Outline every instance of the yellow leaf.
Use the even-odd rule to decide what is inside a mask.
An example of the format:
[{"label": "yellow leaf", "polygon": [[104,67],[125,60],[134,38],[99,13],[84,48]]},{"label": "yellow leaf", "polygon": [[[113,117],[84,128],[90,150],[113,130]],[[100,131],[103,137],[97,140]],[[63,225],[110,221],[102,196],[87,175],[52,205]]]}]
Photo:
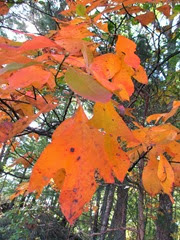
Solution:
[{"label": "yellow leaf", "polygon": [[115,138],[120,137],[125,141],[127,141],[128,145],[129,146],[133,146],[138,145],[139,142],[136,140],[131,131],[120,116],[118,114],[115,110],[111,102],[105,103],[107,104],[96,103],[94,107],[94,115],[92,119],[89,122],[91,125],[99,129],[103,129],[106,133],[111,134],[115,137]]}]

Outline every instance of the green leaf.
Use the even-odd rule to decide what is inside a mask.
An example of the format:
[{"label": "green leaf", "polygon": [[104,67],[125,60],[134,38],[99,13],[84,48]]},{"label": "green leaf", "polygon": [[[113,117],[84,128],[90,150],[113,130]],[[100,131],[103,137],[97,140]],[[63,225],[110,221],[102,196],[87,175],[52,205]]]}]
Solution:
[{"label": "green leaf", "polygon": [[12,7],[14,4],[15,3],[7,3],[8,8]]},{"label": "green leaf", "polygon": [[84,17],[85,17],[86,13],[86,7],[84,5],[80,4],[78,4],[76,8],[76,11],[77,15]]},{"label": "green leaf", "polygon": [[174,12],[180,12],[180,5],[176,5],[173,9]]},{"label": "green leaf", "polygon": [[74,92],[83,97],[89,100],[97,102],[107,102],[111,99],[112,93],[102,86],[91,76],[85,73],[80,70],[76,69],[70,67],[67,71],[65,75],[65,80],[69,86]]}]

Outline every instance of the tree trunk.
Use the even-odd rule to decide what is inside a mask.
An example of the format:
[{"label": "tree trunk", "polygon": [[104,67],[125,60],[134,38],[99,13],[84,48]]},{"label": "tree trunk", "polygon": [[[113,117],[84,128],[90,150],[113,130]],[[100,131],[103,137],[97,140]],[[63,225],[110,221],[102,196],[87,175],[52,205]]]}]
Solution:
[{"label": "tree trunk", "polygon": [[104,198],[103,206],[104,206],[102,213],[101,224],[101,228],[100,232],[102,233],[99,239],[100,240],[104,240],[105,238],[105,234],[107,233],[105,233],[107,229],[109,217],[113,202],[114,193],[115,189],[115,186],[113,185],[109,185],[106,190]]},{"label": "tree trunk", "polygon": [[170,235],[173,233],[172,224],[172,203],[168,195],[164,194],[160,194],[159,203],[160,203],[158,211],[158,216],[156,224],[156,239],[159,240],[173,240],[172,236]]},{"label": "tree trunk", "polygon": [[139,164],[139,179],[140,177],[139,189],[138,206],[138,229],[137,227],[138,232],[137,236],[137,240],[144,240],[145,231],[145,227],[144,210],[144,192],[142,182],[142,173],[144,166],[144,164],[143,159],[142,159]]},{"label": "tree trunk", "polygon": [[[92,231],[93,233],[97,233],[98,231],[98,226],[99,214],[100,202],[101,196],[101,192],[100,187],[97,191],[96,196],[96,203],[97,209],[94,216],[93,228]],[[97,236],[93,236],[93,240],[96,240],[97,238]]]},{"label": "tree trunk", "polygon": [[117,201],[114,209],[114,213],[111,226],[111,229],[120,229],[117,231],[113,231],[109,234],[109,238],[107,239],[121,240],[125,240],[126,238],[126,232],[124,228],[126,227],[126,215],[127,211],[128,193],[128,188],[124,188],[124,186],[119,186],[117,189]]}]

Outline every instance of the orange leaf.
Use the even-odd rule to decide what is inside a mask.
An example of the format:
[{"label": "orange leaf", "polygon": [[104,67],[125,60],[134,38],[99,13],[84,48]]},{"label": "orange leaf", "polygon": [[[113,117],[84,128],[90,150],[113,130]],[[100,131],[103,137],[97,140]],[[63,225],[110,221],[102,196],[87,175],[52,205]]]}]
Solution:
[{"label": "orange leaf", "polygon": [[105,147],[107,154],[108,152],[109,159],[109,163],[112,169],[114,174],[119,181],[123,182],[125,176],[126,176],[128,169],[130,165],[130,161],[126,153],[120,148],[119,143],[118,143],[116,138],[114,138],[111,134],[107,134],[105,137]]},{"label": "orange leaf", "polygon": [[22,183],[18,185],[15,191],[15,193],[10,196],[10,200],[12,200],[20,195],[22,195],[26,196],[27,195],[28,185],[29,187],[29,182],[22,182]]},{"label": "orange leaf", "polygon": [[148,123],[152,121],[156,120],[156,124],[162,117],[163,122],[165,122],[175,114],[180,106],[180,101],[174,101],[173,104],[171,111],[167,113],[159,114],[155,114],[148,116],[146,120]]},{"label": "orange leaf", "polygon": [[90,42],[88,43],[82,39],[93,35],[88,29],[88,25],[85,23],[78,23],[77,21],[77,24],[72,22],[73,20],[70,23],[69,21],[69,25],[61,26],[61,30],[57,32],[56,33],[54,37],[55,43],[56,43],[61,47],[63,48],[72,55],[77,56],[81,55],[81,50],[84,44],[90,45],[91,44]]},{"label": "orange leaf", "polygon": [[171,160],[174,161],[178,162],[176,163],[171,163],[172,168],[174,172],[174,186],[176,187],[180,187],[180,161],[175,159]]},{"label": "orange leaf", "polygon": [[137,129],[133,131],[134,136],[143,144],[147,146],[167,144],[176,139],[176,137],[179,131],[177,128],[170,124],[163,124],[165,125],[156,126],[149,128],[143,128]]},{"label": "orange leaf", "polygon": [[168,123],[169,124],[164,124],[159,126],[155,126],[149,129],[148,136],[151,142],[151,144],[166,144],[174,140],[175,140],[176,137],[179,131],[179,129],[178,129],[172,125]]},{"label": "orange leaf", "polygon": [[38,113],[33,115],[29,117],[26,116],[20,119],[14,123],[9,122],[5,122],[1,124],[0,123],[0,128],[4,129],[0,133],[0,143],[3,142],[4,142],[11,138],[15,136],[29,126],[29,124],[37,118],[38,118],[41,113],[47,112],[55,108],[56,106],[57,105],[50,104],[46,104]]},{"label": "orange leaf", "polygon": [[172,158],[175,158],[180,160],[180,150],[179,152],[180,147],[180,143],[175,141],[172,141],[167,144],[166,145],[166,150],[169,155],[171,155]]},{"label": "orange leaf", "polygon": [[160,182],[160,181],[157,175],[158,167],[158,162],[156,158],[153,154],[149,154],[149,160],[143,171],[142,178],[143,185],[146,191],[152,196],[154,196],[160,192],[162,188]]},{"label": "orange leaf", "polygon": [[62,169],[58,170],[53,178],[54,182],[55,182],[55,186],[56,186],[58,190],[62,190],[61,189],[63,185],[64,180],[66,175],[65,169]]},{"label": "orange leaf", "polygon": [[174,178],[174,173],[171,166],[165,157],[161,154],[160,157],[159,165],[158,166],[158,170],[157,174],[160,181],[160,183],[163,189],[164,193],[168,194],[172,202],[173,202],[173,198],[171,194],[173,190]]},{"label": "orange leaf", "polygon": [[17,164],[21,164],[25,167],[23,168],[28,168],[32,162],[33,160],[33,158],[28,158],[28,157],[30,154],[30,152],[29,152],[24,155],[24,156],[14,160],[14,162],[10,165],[7,167],[12,167]]},{"label": "orange leaf", "polygon": [[[128,94],[128,96],[131,96],[134,91],[134,85],[132,81],[131,77],[134,73],[134,70],[130,67],[125,64],[122,63],[122,67],[121,68],[115,76],[113,77],[112,82],[115,86],[121,90],[122,86],[123,86],[123,87],[126,91]],[[125,100],[130,100],[128,99],[122,99]],[[118,93],[121,94],[121,91]]]},{"label": "orange leaf", "polygon": [[140,60],[138,56],[135,54],[134,53],[136,49],[136,44],[131,40],[123,36],[120,36],[119,34],[116,44],[116,52],[121,58],[122,54],[125,54],[124,62],[130,66],[136,69],[137,69],[140,64]]},{"label": "orange leaf", "polygon": [[94,177],[94,172],[98,169],[100,174],[106,182],[112,183],[114,180],[112,175],[112,171],[109,164],[107,155],[104,149],[104,137],[98,130],[91,127],[87,124],[88,120],[84,114],[82,108],[79,108],[75,116],[64,121],[55,131],[52,138],[52,143],[47,146],[34,166],[30,181],[29,191],[31,192],[35,190],[41,192],[44,186],[48,184],[51,178],[54,178],[59,170],[65,169],[66,175],[61,189],[60,200],[61,208],[68,221],[73,224],[77,217],[81,215],[84,206],[91,198],[96,189],[96,183]]},{"label": "orange leaf", "polygon": [[28,35],[32,37],[32,40],[28,40],[22,44],[22,46],[17,49],[19,53],[20,53],[32,50],[45,48],[48,47],[59,47],[56,43],[44,36],[35,36],[31,34]]},{"label": "orange leaf", "polygon": [[56,60],[61,63],[63,60],[65,61],[63,62],[69,64],[67,65],[72,65],[80,68],[84,68],[85,67],[85,63],[83,58],[71,56],[68,56],[65,60],[64,59],[65,56],[64,55],[56,54],[51,54],[52,57]]},{"label": "orange leaf", "polygon": [[166,4],[162,6],[157,8],[157,10],[161,12],[167,17],[171,16],[170,15],[170,8],[171,10],[170,5]]},{"label": "orange leaf", "polygon": [[11,76],[8,79],[8,81],[10,89],[24,88],[27,87],[32,86],[32,85],[37,88],[42,88],[45,84],[49,84],[48,85],[51,89],[55,87],[55,83],[54,78],[50,72],[44,70],[39,66],[29,66],[31,67],[24,68],[17,71]]},{"label": "orange leaf", "polygon": [[92,62],[94,57],[93,54],[92,50],[86,45],[88,44],[83,44],[81,51],[83,55],[84,61],[86,65],[86,69],[87,73],[91,74],[90,73],[89,67]]},{"label": "orange leaf", "polygon": [[95,78],[105,87],[109,90],[112,91],[118,90],[117,89],[117,88],[112,82],[111,84],[111,80],[118,71],[120,70],[121,66],[121,62],[117,55],[111,54],[113,53],[109,53],[97,57],[95,58],[90,66],[90,69]]},{"label": "orange leaf", "polygon": [[9,9],[7,5],[5,4],[7,3],[1,2],[0,3],[0,15],[4,15],[8,13]]},{"label": "orange leaf", "polygon": [[143,84],[147,84],[148,82],[148,78],[145,70],[140,64],[139,66],[136,70],[134,75],[133,76],[137,81]]},{"label": "orange leaf", "polygon": [[150,23],[151,23],[155,20],[155,16],[153,12],[147,12],[147,13],[137,16],[135,19],[139,21],[141,24],[146,26],[147,25]]}]

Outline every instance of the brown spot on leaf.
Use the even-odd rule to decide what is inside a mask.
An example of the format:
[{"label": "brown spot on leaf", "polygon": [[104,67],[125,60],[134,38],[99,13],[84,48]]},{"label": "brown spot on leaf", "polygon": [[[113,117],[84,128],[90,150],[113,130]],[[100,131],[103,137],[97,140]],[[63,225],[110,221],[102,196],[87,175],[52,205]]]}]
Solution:
[{"label": "brown spot on leaf", "polygon": [[74,152],[76,150],[74,148],[70,148],[70,152]]},{"label": "brown spot on leaf", "polygon": [[78,162],[81,158],[79,155],[77,158],[77,160]]},{"label": "brown spot on leaf", "polygon": [[74,192],[76,193],[78,189],[76,188],[74,188],[73,191]]}]

